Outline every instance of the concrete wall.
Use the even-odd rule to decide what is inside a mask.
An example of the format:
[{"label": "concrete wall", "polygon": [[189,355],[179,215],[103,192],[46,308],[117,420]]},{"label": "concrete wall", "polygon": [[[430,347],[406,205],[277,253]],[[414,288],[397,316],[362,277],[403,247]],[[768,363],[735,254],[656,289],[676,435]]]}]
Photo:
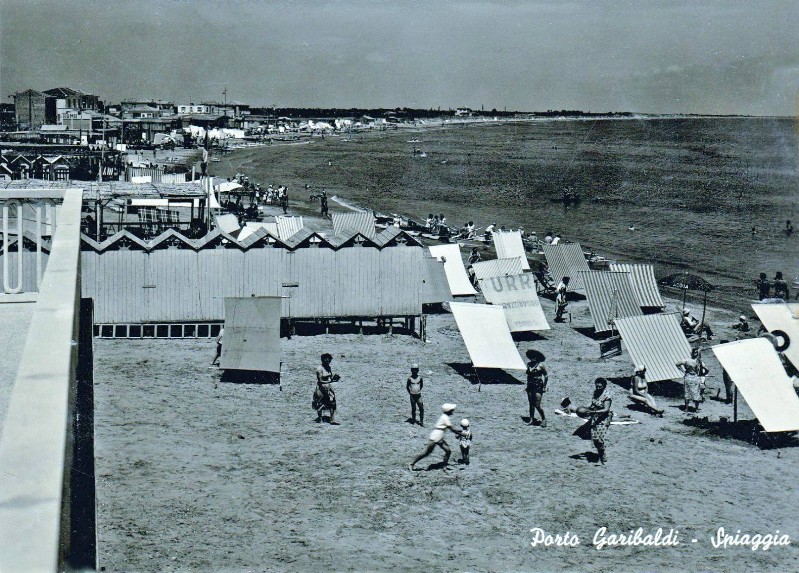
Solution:
[{"label": "concrete wall", "polygon": [[[0,570],[19,573],[61,570],[65,567],[70,550],[71,528],[70,482],[74,441],[74,415],[78,353],[77,337],[80,305],[80,218],[82,190],[65,190],[63,205],[47,269],[43,278],[5,419],[0,444]],[[0,328],[14,328],[4,324]]]}]

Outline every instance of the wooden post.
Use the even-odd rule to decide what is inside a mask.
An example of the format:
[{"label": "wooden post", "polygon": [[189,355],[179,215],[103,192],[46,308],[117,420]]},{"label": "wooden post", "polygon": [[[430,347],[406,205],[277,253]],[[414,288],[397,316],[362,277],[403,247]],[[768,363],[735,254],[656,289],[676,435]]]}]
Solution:
[{"label": "wooden post", "polygon": [[734,423],[738,424],[737,423],[738,419],[738,394],[737,385],[734,390],[734,398],[733,402],[734,408]]}]

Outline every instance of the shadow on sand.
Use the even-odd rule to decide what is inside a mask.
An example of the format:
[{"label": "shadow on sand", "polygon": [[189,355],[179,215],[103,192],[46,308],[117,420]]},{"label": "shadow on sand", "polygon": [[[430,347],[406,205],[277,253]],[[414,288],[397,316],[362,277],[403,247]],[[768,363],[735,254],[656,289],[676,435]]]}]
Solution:
[{"label": "shadow on sand", "polygon": [[273,372],[234,370],[224,370],[221,375],[220,382],[225,383],[250,384],[263,384],[280,385],[280,374]]},{"label": "shadow on sand", "polygon": [[747,442],[763,449],[775,449],[793,447],[799,447],[799,437],[796,432],[781,432],[767,433],[756,420],[740,420],[734,423],[724,416],[717,421],[711,421],[706,417],[692,417],[682,421],[683,425],[703,431],[701,435],[713,437],[731,439]]},{"label": "shadow on sand", "polygon": [[502,369],[485,368],[480,368],[476,369],[469,363],[447,363],[454,371],[469,381],[473,384],[522,384],[522,382]]},{"label": "shadow on sand", "polygon": [[515,332],[511,333],[514,341],[519,342],[536,342],[545,341],[548,339],[546,337],[534,332],[530,331],[524,331],[522,332]]},{"label": "shadow on sand", "polygon": [[[684,395],[684,387],[682,383],[670,380],[654,382],[649,384],[648,389],[649,393],[653,396],[672,398],[682,398]],[[611,383],[627,391],[631,390],[631,376],[624,376],[622,377],[611,377],[605,378]]]},{"label": "shadow on sand", "polygon": [[591,451],[586,451],[578,454],[574,454],[569,456],[571,459],[580,460],[584,460],[590,463],[600,463],[599,455],[595,452]]}]

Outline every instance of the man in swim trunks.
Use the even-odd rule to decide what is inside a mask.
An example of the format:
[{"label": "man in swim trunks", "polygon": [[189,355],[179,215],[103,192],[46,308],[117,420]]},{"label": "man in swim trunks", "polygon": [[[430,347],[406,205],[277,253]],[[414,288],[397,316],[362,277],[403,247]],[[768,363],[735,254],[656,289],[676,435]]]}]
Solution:
[{"label": "man in swim trunks", "polygon": [[416,410],[418,405],[419,413],[419,425],[424,426],[423,422],[424,416],[424,406],[422,400],[421,392],[424,384],[423,379],[419,374],[419,365],[415,363],[411,365],[411,373],[406,382],[406,389],[410,398],[412,423],[416,425]]}]

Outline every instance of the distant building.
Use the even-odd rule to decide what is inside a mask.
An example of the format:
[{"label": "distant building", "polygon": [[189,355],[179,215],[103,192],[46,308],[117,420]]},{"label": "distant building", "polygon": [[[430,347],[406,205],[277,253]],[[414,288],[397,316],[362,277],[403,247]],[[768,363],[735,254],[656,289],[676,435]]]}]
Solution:
[{"label": "distant building", "polygon": [[208,111],[205,113],[224,115],[235,117],[242,115],[250,115],[250,105],[237,101],[233,101],[226,103],[213,102],[204,102],[203,105],[208,107]]},{"label": "distant building", "polygon": [[56,98],[35,90],[30,89],[12,95],[14,99],[15,119],[16,126],[18,130],[34,130],[38,129],[45,124],[52,124],[56,123]]},{"label": "distant building", "polygon": [[78,112],[86,110],[91,111],[102,111],[102,103],[98,96],[84,93],[80,91],[64,87],[60,87],[42,92],[47,96],[55,98],[56,102],[56,123],[60,124],[63,123],[64,115],[69,111],[74,111]]},{"label": "distant building", "polygon": [[159,118],[175,114],[175,107],[172,102],[157,100],[130,99],[121,101],[122,115],[122,119],[141,119]]},{"label": "distant building", "polygon": [[200,114],[211,114],[210,106],[205,104],[196,105],[192,103],[188,104],[177,104],[177,115]]},{"label": "distant building", "polygon": [[15,107],[13,103],[0,103],[0,130],[12,130],[16,129],[15,112]]},{"label": "distant building", "polygon": [[455,116],[464,117],[469,117],[473,115],[473,111],[469,108],[465,107],[460,107],[462,108],[457,108],[455,112]]}]

